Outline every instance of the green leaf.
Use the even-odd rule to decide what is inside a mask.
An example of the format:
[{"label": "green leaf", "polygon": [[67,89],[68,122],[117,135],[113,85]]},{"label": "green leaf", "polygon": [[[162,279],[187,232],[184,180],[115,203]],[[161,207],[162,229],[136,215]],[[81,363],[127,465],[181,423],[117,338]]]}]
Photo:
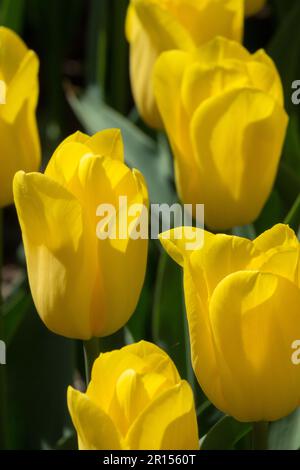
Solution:
[{"label": "green leaf", "polygon": [[149,137],[129,120],[102,102],[100,91],[95,87],[90,87],[85,94],[79,98],[74,94],[72,90],[69,90],[68,97],[70,104],[77,117],[88,133],[93,134],[103,129],[112,128],[117,128],[121,129],[125,146],[125,158],[128,165],[141,171],[146,179],[149,189],[150,199],[152,203],[166,203],[171,204],[177,201],[177,197],[170,180],[170,168],[171,162],[165,146],[160,140],[157,142]]},{"label": "green leaf", "polygon": [[27,290],[24,286],[20,286],[17,290],[3,305],[4,325],[5,340],[8,347],[10,345],[15,335],[23,322],[26,315],[29,311],[33,309],[33,304],[31,296]]},{"label": "green leaf", "polygon": [[288,13],[289,13],[292,8],[293,8],[295,4],[298,0],[273,0],[274,5],[279,19],[279,21]]},{"label": "green leaf", "polygon": [[286,212],[285,210],[285,206],[281,198],[278,190],[274,189],[271,194],[264,208],[259,217],[255,222],[255,226],[257,234],[261,234],[266,230],[281,222],[284,218]]},{"label": "green leaf", "polygon": [[135,342],[145,339],[152,341],[151,321],[153,306],[153,291],[155,286],[158,261],[159,250],[160,248],[156,240],[149,240],[149,245],[147,266],[145,282],[139,300],[136,310],[127,325],[131,335]]},{"label": "green leaf", "polygon": [[300,225],[300,193],[289,213],[285,220],[286,224],[290,225],[291,229],[292,227],[296,233],[298,233]]},{"label": "green leaf", "polygon": [[212,428],[214,426],[224,417],[224,414],[219,410],[206,398],[201,405],[197,409],[197,415],[199,434],[200,438],[205,437]]},{"label": "green leaf", "polygon": [[57,443],[54,449],[57,450],[77,450],[78,448],[78,443],[77,436],[76,432],[72,429],[67,429]]},{"label": "green leaf", "polygon": [[74,351],[75,342],[53,334],[44,326],[34,308],[27,312],[22,323],[14,335],[7,349],[7,363],[6,368],[8,392],[8,408],[9,426],[7,430],[12,449],[40,449],[45,441],[52,447],[63,434],[63,429],[71,425],[66,403],[66,392],[68,385],[72,384],[75,364]]},{"label": "green leaf", "polygon": [[152,325],[154,342],[167,351],[175,363],[182,378],[188,378],[191,373],[188,369],[191,369],[190,360],[190,352],[187,348],[185,333],[185,325],[184,312],[182,298],[182,277],[181,268],[170,258],[166,252],[162,252],[160,258],[154,295],[153,321]]},{"label": "green leaf", "polygon": [[300,408],[293,413],[287,417],[275,422],[271,423],[269,427],[269,450],[300,450]]},{"label": "green leaf", "polygon": [[23,27],[25,7],[25,0],[2,0],[0,11],[0,18],[1,24],[12,29],[18,33],[22,31]]},{"label": "green leaf", "polygon": [[210,430],[204,439],[201,446],[201,450],[229,450],[234,449],[234,446],[246,435],[251,432],[252,428],[251,424],[238,422],[233,417],[225,416]]},{"label": "green leaf", "polygon": [[249,225],[248,225],[240,227],[235,227],[232,229],[232,233],[233,235],[245,238],[252,240],[256,237],[256,233],[255,228],[253,224]]}]

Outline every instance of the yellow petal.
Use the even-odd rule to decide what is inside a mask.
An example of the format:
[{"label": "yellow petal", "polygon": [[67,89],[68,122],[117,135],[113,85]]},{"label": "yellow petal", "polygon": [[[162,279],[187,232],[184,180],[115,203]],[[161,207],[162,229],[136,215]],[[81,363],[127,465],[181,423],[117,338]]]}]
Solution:
[{"label": "yellow petal", "polygon": [[[214,229],[226,229],[236,225],[244,225],[252,222],[256,219],[263,207],[272,188],[279,163],[287,125],[287,116],[283,109],[267,95],[259,91],[251,89],[242,89],[229,92],[223,95],[206,101],[198,109],[194,115],[191,125],[191,129],[194,151],[198,159],[199,170],[198,181],[199,187],[198,202],[206,204],[206,221],[208,226]],[[257,180],[257,174],[263,175]],[[231,126],[234,121],[236,126]]]},{"label": "yellow petal", "polygon": [[205,231],[205,241],[202,248],[194,251],[184,264],[184,284],[185,300],[190,336],[192,360],[194,370],[197,378],[204,392],[209,394],[211,399],[217,402],[224,400],[218,373],[218,364],[216,356],[209,315],[209,304],[211,296],[219,282],[231,273],[245,268],[255,255],[255,251],[251,242],[242,238],[223,235],[211,235]]},{"label": "yellow petal", "polygon": [[183,381],[181,383],[170,389],[162,394],[153,402],[149,405],[146,409],[138,418],[130,430],[126,440],[129,448],[137,450],[194,450],[199,449],[197,425],[193,396],[190,386],[187,382]]},{"label": "yellow petal", "polygon": [[0,107],[0,117],[9,123],[13,123],[18,115],[26,100],[32,100],[33,108],[35,109],[39,90],[38,81],[39,61],[37,55],[32,51],[28,51],[21,63],[20,63],[17,71],[11,79],[7,88],[6,103]]},{"label": "yellow petal", "polygon": [[[137,374],[141,374],[145,375],[149,373],[162,375],[173,385],[179,382],[180,378],[175,366],[166,353],[154,344],[143,341],[124,347],[117,351],[101,354],[94,364],[92,372],[92,379],[89,385],[87,393],[89,397],[103,409],[107,412],[109,411],[115,390],[115,385],[119,377],[128,369],[134,370]],[[105,388],[101,385],[105,383]]]},{"label": "yellow petal", "polygon": [[0,164],[1,169],[0,176],[0,207],[13,203],[13,197],[12,184],[14,175],[17,171],[22,170],[26,172],[35,171],[39,169],[41,155],[39,138],[35,116],[31,103],[26,102],[21,109],[14,123],[9,123],[0,119],[0,134],[2,137],[1,141]]},{"label": "yellow petal", "polygon": [[129,4],[127,11],[125,25],[125,33],[127,41],[129,42],[133,41],[134,37],[135,37],[136,31],[138,28],[138,24],[137,26],[138,21],[134,8],[132,4]]},{"label": "yellow petal", "polygon": [[[93,333],[90,318],[91,302],[96,273],[96,260],[90,248],[88,228],[85,222],[79,202],[65,189],[44,175],[36,173],[26,175],[22,172],[18,172],[14,180],[14,196],[19,219],[22,231],[31,290],[36,307],[41,318],[50,330],[61,335],[74,338],[89,339]],[[64,226],[68,220],[68,231]],[[101,306],[99,306],[100,318],[101,322]]]},{"label": "yellow petal", "polygon": [[275,64],[271,58],[271,57],[266,54],[264,50],[260,50],[253,54],[252,59],[247,65],[252,81],[254,87],[263,91],[271,96],[282,106],[284,106],[284,99],[283,88],[280,76]]},{"label": "yellow petal", "polygon": [[297,248],[286,248],[274,249],[270,250],[257,258],[251,265],[251,269],[256,269],[263,272],[267,272],[279,275],[300,286],[300,280],[299,276],[300,270],[300,246]]},{"label": "yellow petal", "polygon": [[[62,142],[52,156],[46,169],[45,174],[56,181],[65,186],[69,186],[71,190],[73,185],[78,185],[77,174],[80,160],[87,155],[94,155],[107,157],[123,162],[124,158],[124,151],[121,131],[118,129],[109,129],[99,132],[91,137],[78,131],[67,138]],[[76,192],[76,187],[72,188]]]},{"label": "yellow petal", "polygon": [[244,11],[244,6],[240,0],[206,0],[202,1],[188,0],[177,2],[170,2],[172,12],[179,22],[183,25],[193,38],[195,45],[199,45],[205,43],[216,36],[220,35],[236,41],[242,41],[243,35]]},{"label": "yellow petal", "polygon": [[171,49],[187,49],[185,50],[193,49],[194,45],[188,33],[182,25],[174,18],[169,10],[163,7],[155,0],[133,0],[132,2],[138,17],[144,29],[145,29],[156,49],[160,52]]},{"label": "yellow petal", "polygon": [[211,97],[215,97],[235,88],[247,87],[251,85],[247,72],[246,65],[242,62],[232,61],[232,63],[228,61],[222,64],[209,67],[206,63],[196,62],[188,68],[184,76],[182,87],[182,99],[185,106],[186,110],[191,117],[196,110],[203,102]]},{"label": "yellow petal", "polygon": [[[45,171],[45,175],[64,187],[74,194],[80,196],[80,184],[78,178],[78,170],[81,159],[87,155],[92,155],[91,151],[86,144],[76,140],[73,141],[72,136],[66,140],[68,141],[62,143],[54,153],[49,162]],[[76,137],[80,137],[80,134],[76,134]]]},{"label": "yellow petal", "polygon": [[124,151],[122,135],[120,129],[106,129],[95,134],[87,139],[86,144],[91,150],[94,154],[111,158],[111,159],[116,160],[123,162],[124,160]]},{"label": "yellow petal", "polygon": [[159,52],[145,31],[138,22],[139,25],[135,34],[135,38],[130,47],[130,76],[132,92],[136,106],[140,115],[147,124],[151,127],[158,129],[162,128],[163,126],[156,104],[153,90],[152,75],[154,65],[158,57]]},{"label": "yellow petal", "polygon": [[253,242],[255,246],[258,250],[265,251],[275,248],[283,247],[288,248],[299,248],[299,242],[294,231],[287,225],[283,224],[278,224],[266,231],[261,235]]},{"label": "yellow petal", "polygon": [[190,260],[186,260],[184,268],[184,286],[185,302],[188,322],[192,363],[195,374],[200,385],[205,394],[209,391],[209,396],[212,401],[219,402],[222,398],[222,393],[218,371],[218,367],[209,317],[208,291],[205,276],[202,270],[196,275],[191,265]]},{"label": "yellow petal", "polygon": [[180,95],[181,85],[185,70],[188,64],[190,64],[192,59],[191,55],[179,50],[177,51],[171,51],[161,54],[157,61],[154,69],[153,82],[154,92],[159,110],[171,142],[176,144],[180,150],[184,150],[188,152],[187,144],[188,138],[188,123],[186,118],[183,114],[183,110],[178,99]]},{"label": "yellow petal", "polygon": [[200,62],[209,66],[214,66],[221,65],[226,61],[235,59],[237,61],[246,62],[251,59],[251,55],[244,46],[237,42],[221,36],[219,34],[214,37],[208,42],[194,52],[194,57]]},{"label": "yellow petal", "polygon": [[210,297],[220,281],[227,276],[232,273],[239,270],[245,269],[257,254],[252,242],[247,239],[239,237],[221,234],[213,235],[209,234],[205,239],[204,244],[202,248],[193,252],[190,258],[191,266],[196,277],[199,273],[204,272],[208,293]]},{"label": "yellow petal", "polygon": [[8,85],[11,80],[18,71],[19,68],[28,51],[27,47],[23,41],[15,32],[8,28],[1,26],[0,29],[0,63],[1,77]]},{"label": "yellow petal", "polygon": [[69,386],[68,391],[68,406],[74,426],[78,434],[79,448],[81,450],[122,450],[122,445],[120,436],[110,417],[85,395]]},{"label": "yellow petal", "polygon": [[217,407],[241,421],[270,421],[279,419],[291,413],[300,403],[299,391],[300,383],[300,371],[292,362],[292,345],[300,328],[299,310],[300,306],[300,289],[285,279],[272,274],[246,271],[235,273],[225,278],[215,289],[210,305],[210,318],[213,332],[218,364],[224,399],[214,403]]},{"label": "yellow petal", "polygon": [[191,255],[193,251],[199,248],[204,244],[208,237],[213,237],[213,235],[208,232],[204,232],[203,230],[192,227],[179,227],[163,233],[159,235],[159,239],[161,243],[165,250],[174,261],[178,264],[183,267],[184,263],[185,256]]},{"label": "yellow petal", "polygon": [[160,348],[154,344],[146,341],[141,341],[127,347],[128,352],[130,352],[144,361],[145,367],[142,372],[146,374],[146,371],[150,371],[154,373],[160,374],[168,378],[174,384],[180,382],[180,377],[176,368],[173,362],[167,354]]},{"label": "yellow petal", "polygon": [[[147,258],[148,240],[140,238],[135,240],[127,231],[127,226],[123,238],[119,237],[121,222],[118,215],[127,213],[129,224],[137,219],[130,216],[129,211],[131,204],[137,204],[141,205],[145,203],[146,188],[139,178],[122,163],[107,158],[103,160],[90,158],[83,161],[80,170],[80,176],[85,196],[86,205],[91,211],[91,215],[95,231],[97,226],[96,209],[100,203],[111,203],[118,209],[121,197],[127,196],[127,211],[126,207],[117,212],[116,223],[116,239],[109,237],[104,240],[97,240],[97,255],[99,270],[98,275],[104,290],[106,299],[105,310],[105,321],[101,335],[109,335],[121,328],[128,320],[135,310],[144,280]],[[117,297],[114,292],[118,292]]]},{"label": "yellow petal", "polygon": [[133,368],[127,369],[119,376],[115,385],[115,393],[109,409],[109,414],[116,423],[118,423],[118,429],[124,437],[125,437],[131,424],[145,408],[149,401],[149,396],[144,385],[142,374],[137,373]]}]

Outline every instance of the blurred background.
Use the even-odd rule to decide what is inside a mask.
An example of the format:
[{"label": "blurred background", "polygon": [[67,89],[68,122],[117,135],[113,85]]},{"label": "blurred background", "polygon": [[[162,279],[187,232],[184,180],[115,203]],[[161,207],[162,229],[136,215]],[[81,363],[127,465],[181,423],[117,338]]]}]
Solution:
[{"label": "blurred background", "polygon": [[[153,132],[142,123],[135,109],[130,89],[128,69],[128,46],[123,32],[128,0],[0,0],[0,23],[17,31],[31,49],[36,51],[40,59],[40,98],[38,112],[38,121],[42,143],[44,167],[60,140],[79,129],[91,134],[106,127],[121,127],[124,136],[127,163],[143,171],[149,186],[151,202],[176,202],[172,164],[168,143],[162,134]],[[83,388],[82,344],[52,335],[44,326],[34,310],[27,283],[25,263],[18,223],[14,207],[4,210],[5,240],[3,282],[2,291],[5,299],[6,335],[8,345],[6,366],[8,394],[7,422],[9,427],[6,448],[30,449],[77,448],[66,406],[66,388],[70,383]],[[285,219],[300,192],[300,143],[299,124],[300,108],[291,103],[291,85],[293,80],[300,79],[300,2],[296,0],[274,0],[257,16],[246,21],[245,44],[251,52],[264,47],[277,63],[284,85],[287,109],[291,118],[284,153],[275,187],[262,215],[254,225],[236,229],[239,235],[253,237],[272,225]],[[164,347],[174,360],[182,376],[195,384],[190,362],[182,296],[177,287],[181,280],[181,271],[161,250],[156,241],[151,241],[147,276],[138,308],[126,328],[107,342],[103,340],[103,350],[128,342],[144,339],[151,340]],[[270,434],[271,448],[280,448],[283,444],[293,448],[300,448],[300,415],[297,411],[288,422],[294,431],[292,440],[282,429],[286,429],[287,421],[274,424]],[[205,399],[198,386],[194,386],[202,436],[217,422],[221,414]],[[241,424],[233,429],[234,442],[229,445],[241,448],[246,445],[250,429]]]}]

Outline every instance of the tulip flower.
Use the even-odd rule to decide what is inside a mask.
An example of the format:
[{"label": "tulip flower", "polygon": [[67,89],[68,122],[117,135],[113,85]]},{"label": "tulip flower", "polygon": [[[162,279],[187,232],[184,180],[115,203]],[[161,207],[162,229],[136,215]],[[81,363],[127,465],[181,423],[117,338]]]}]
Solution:
[{"label": "tulip flower", "polygon": [[282,85],[275,65],[263,50],[252,55],[239,44],[224,38],[218,37],[192,53],[181,51],[172,51],[164,52],[157,61],[154,72],[154,89],[157,102],[173,151],[175,162],[175,171],[177,190],[182,201],[186,204],[205,204],[205,214],[207,226],[215,230],[225,230],[237,225],[243,225],[253,222],[260,213],[271,191],[277,171],[286,132],[288,118],[284,109]]},{"label": "tulip flower", "polygon": [[92,379],[85,394],[68,387],[68,406],[78,437],[79,450],[191,450],[199,448],[196,416],[193,395],[191,388],[187,382],[181,379],[174,364],[165,352],[153,344],[143,341],[112,352],[101,354],[94,364],[92,372]]},{"label": "tulip flower", "polygon": [[39,63],[37,55],[27,47],[18,35],[6,27],[0,27],[0,73],[1,85],[0,126],[1,149],[0,156],[0,208],[13,203],[13,195],[12,184],[14,175],[18,170],[31,171],[38,170],[40,163],[40,146],[35,113],[39,94],[38,75]]},{"label": "tulip flower", "polygon": [[266,0],[245,0],[245,12],[246,16],[251,16],[256,14],[262,10],[266,3]]},{"label": "tulip flower", "polygon": [[217,35],[221,35],[241,42],[243,36],[244,6],[243,1],[239,0],[180,0],[176,1],[168,0],[131,0],[126,21],[126,35],[130,45],[130,73],[132,89],[136,105],[141,116],[148,125],[155,128],[162,128],[162,122],[156,106],[153,92],[152,79],[153,66],[161,53],[168,50],[177,49],[188,51],[207,42]]},{"label": "tulip flower", "polygon": [[[219,409],[241,421],[248,422],[270,421],[277,420],[289,414],[300,405],[300,368],[293,359],[294,348],[300,335],[300,244],[294,232],[287,225],[277,225],[252,241],[242,238],[220,234],[216,235],[205,232],[204,243],[193,250],[186,249],[187,245],[185,238],[179,239],[174,230],[161,235],[161,243],[172,258],[183,267],[185,300],[190,336],[193,368],[200,385],[208,397]],[[192,238],[193,233],[188,233],[189,243]]]},{"label": "tulip flower", "polygon": [[61,144],[52,157],[44,174],[17,172],[14,181],[14,197],[22,231],[30,285],[34,301],[40,317],[50,330],[63,336],[87,340],[93,337],[105,336],[113,333],[124,326],[135,309],[143,283],[145,273],[148,241],[142,238],[134,239],[130,232],[133,222],[139,220],[139,216],[128,218],[128,229],[123,238],[106,236],[101,239],[96,235],[100,221],[97,216],[98,208],[103,204],[110,204],[122,212],[122,208],[118,209],[118,201],[120,197],[128,197],[128,211],[132,205],[148,205],[147,190],[142,175],[136,170],[131,171],[124,163],[122,138],[119,130],[105,130],[91,137],[78,132],[68,138]]}]

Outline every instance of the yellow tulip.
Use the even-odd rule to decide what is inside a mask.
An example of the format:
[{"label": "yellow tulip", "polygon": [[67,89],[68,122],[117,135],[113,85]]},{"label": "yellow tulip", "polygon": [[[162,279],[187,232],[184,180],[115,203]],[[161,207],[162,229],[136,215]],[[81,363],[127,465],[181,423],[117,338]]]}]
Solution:
[{"label": "yellow tulip", "polygon": [[266,0],[245,0],[245,12],[246,16],[251,16],[256,14],[262,10],[266,3]]},{"label": "yellow tulip", "polygon": [[243,40],[244,3],[240,0],[131,0],[126,21],[126,35],[130,45],[130,73],[132,89],[136,105],[140,114],[148,125],[155,128],[162,128],[162,123],[155,102],[152,83],[152,77],[153,67],[161,52],[173,49],[191,50],[196,46],[203,44],[217,35],[221,35],[239,41]]},{"label": "yellow tulip", "polygon": [[112,352],[101,354],[94,364],[92,372],[92,379],[85,394],[68,387],[68,406],[74,426],[78,435],[79,450],[191,450],[199,448],[196,416],[192,391],[188,383],[181,379],[174,364],[165,352],[153,344],[143,341]]},{"label": "yellow tulip", "polygon": [[161,235],[161,242],[171,257],[183,267],[185,299],[190,335],[193,367],[199,383],[208,397],[219,409],[241,421],[249,422],[277,420],[289,414],[300,405],[300,367],[293,359],[294,348],[300,338],[300,244],[294,232],[287,225],[277,225],[253,241],[237,237],[220,234],[216,235],[205,232],[203,245],[189,252],[185,239],[176,239],[176,233],[172,231]]},{"label": "yellow tulip", "polygon": [[205,204],[205,214],[207,226],[218,230],[251,223],[260,213],[272,189],[278,166],[287,126],[288,118],[284,109],[282,86],[278,73],[272,60],[261,50],[252,55],[239,44],[221,37],[220,36],[193,52],[173,51],[164,52],[157,61],[154,72],[154,89],[157,102],[174,153],[177,190],[182,201],[187,204]]},{"label": "yellow tulip", "polygon": [[38,170],[40,163],[40,146],[35,113],[37,104],[39,90],[38,79],[39,60],[37,56],[33,51],[28,49],[19,36],[8,28],[0,27],[0,76],[2,97],[0,107],[0,138],[1,142],[0,163],[0,208],[13,203],[12,181],[17,170],[32,171]]},{"label": "yellow tulip", "polygon": [[51,331],[67,337],[85,339],[112,334],[125,324],[135,309],[141,290],[145,273],[148,241],[144,239],[134,239],[129,231],[135,217],[128,217],[129,227],[123,239],[109,237],[101,239],[95,235],[99,222],[96,212],[100,204],[110,204],[118,210],[119,197],[128,196],[128,210],[133,204],[148,205],[147,191],[142,175],[136,170],[131,171],[123,162],[123,144],[120,131],[112,129],[100,132],[91,137],[78,132],[68,138],[61,144],[52,157],[44,174],[17,172],[14,181],[14,193],[16,206],[22,231],[31,290],[37,310],[42,320]]}]

